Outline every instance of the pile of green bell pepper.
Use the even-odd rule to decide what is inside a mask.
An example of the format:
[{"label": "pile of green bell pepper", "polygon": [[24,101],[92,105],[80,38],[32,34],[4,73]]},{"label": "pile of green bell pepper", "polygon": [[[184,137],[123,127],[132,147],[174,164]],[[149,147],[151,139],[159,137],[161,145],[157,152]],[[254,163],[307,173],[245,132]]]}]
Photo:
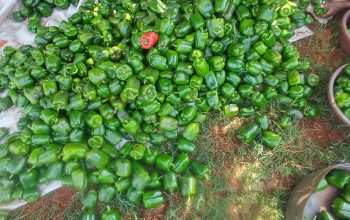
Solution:
[{"label": "pile of green bell pepper", "polygon": [[[36,27],[35,46],[24,45],[16,49],[8,46],[4,49],[0,64],[0,90],[9,89],[8,96],[0,99],[0,111],[5,111],[13,105],[22,108],[23,116],[18,122],[19,132],[6,136],[4,143],[0,147],[0,175],[6,184],[1,185],[0,203],[23,199],[35,202],[39,197],[38,185],[53,180],[61,180],[63,184],[86,192],[82,201],[86,212],[83,219],[95,219],[97,215],[94,210],[98,203],[108,203],[118,196],[122,196],[134,203],[142,203],[145,208],[154,208],[165,203],[164,191],[179,192],[185,197],[193,196],[197,190],[197,179],[210,178],[210,169],[195,157],[194,153],[201,150],[196,144],[208,113],[212,111],[221,111],[228,117],[239,117],[250,118],[251,123],[242,126],[236,134],[245,143],[260,142],[268,148],[281,146],[282,138],[277,132],[278,128],[286,128],[296,119],[316,116],[320,110],[310,102],[312,88],[318,84],[318,76],[308,73],[310,65],[307,61],[300,61],[298,50],[288,41],[295,29],[310,21],[301,7],[288,1],[256,1],[202,0],[189,1],[173,0],[110,1],[102,0],[97,4],[88,0],[80,10],[57,27]],[[23,0],[23,9],[13,14],[21,19],[27,16],[49,16],[49,10],[42,4],[55,5],[61,8],[68,7],[70,1],[64,0],[47,1]],[[281,117],[277,128],[264,113],[271,103],[285,106],[286,114]],[[140,39],[145,33],[158,34],[157,43],[149,49],[143,49]],[[118,210],[108,210],[102,214],[102,219],[121,219]],[[162,151],[161,145],[165,142],[173,144],[175,152]]]},{"label": "pile of green bell pepper", "polygon": [[18,10],[12,13],[12,19],[18,22],[22,22],[28,19],[28,23],[27,27],[30,32],[36,33],[38,32],[38,28],[41,27],[41,17],[47,17],[51,16],[55,8],[62,10],[68,9],[71,4],[77,7],[79,0],[22,0],[22,4]]}]

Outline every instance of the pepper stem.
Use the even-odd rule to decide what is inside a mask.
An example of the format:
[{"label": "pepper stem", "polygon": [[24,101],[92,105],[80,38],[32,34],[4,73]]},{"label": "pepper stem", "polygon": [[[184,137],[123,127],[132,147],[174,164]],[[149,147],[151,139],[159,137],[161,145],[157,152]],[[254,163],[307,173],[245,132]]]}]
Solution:
[{"label": "pepper stem", "polygon": [[149,39],[145,37],[141,38],[141,40],[144,45],[148,45],[149,43]]}]

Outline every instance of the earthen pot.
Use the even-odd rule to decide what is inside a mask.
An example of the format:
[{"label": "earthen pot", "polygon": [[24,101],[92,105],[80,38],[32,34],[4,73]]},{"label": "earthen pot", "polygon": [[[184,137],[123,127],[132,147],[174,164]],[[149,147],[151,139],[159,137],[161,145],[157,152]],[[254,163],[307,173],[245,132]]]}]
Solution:
[{"label": "earthen pot", "polygon": [[340,43],[343,50],[349,57],[350,55],[350,34],[348,28],[348,22],[350,22],[350,10],[345,13],[341,22],[340,40]]},{"label": "earthen pot", "polygon": [[340,122],[350,127],[350,120],[346,117],[342,111],[338,106],[336,103],[334,95],[334,85],[337,78],[343,73],[343,69],[344,69],[346,65],[344,65],[340,67],[335,71],[330,79],[328,87],[328,98],[329,104],[331,108],[334,112],[339,122]]},{"label": "earthen pot", "polygon": [[336,169],[341,169],[350,172],[350,163],[345,163],[328,167],[318,171],[305,176],[296,186],[293,190],[290,196],[287,204],[286,211],[285,220],[298,220],[305,219],[302,217],[306,217],[306,219],[312,219],[318,213],[326,208],[326,206],[328,210],[332,209],[330,207],[335,197],[339,195],[340,191],[331,185],[324,190],[317,192],[317,188],[320,182],[331,170]]}]

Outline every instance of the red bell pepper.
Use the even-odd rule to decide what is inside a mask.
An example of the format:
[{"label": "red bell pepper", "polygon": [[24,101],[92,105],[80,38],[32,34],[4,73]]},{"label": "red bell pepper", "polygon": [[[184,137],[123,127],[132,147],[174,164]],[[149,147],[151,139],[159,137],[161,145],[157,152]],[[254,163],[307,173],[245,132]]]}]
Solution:
[{"label": "red bell pepper", "polygon": [[157,43],[158,39],[159,38],[157,33],[153,32],[146,32],[148,33],[144,33],[141,37],[140,40],[142,48],[146,49],[150,49],[151,48]]}]

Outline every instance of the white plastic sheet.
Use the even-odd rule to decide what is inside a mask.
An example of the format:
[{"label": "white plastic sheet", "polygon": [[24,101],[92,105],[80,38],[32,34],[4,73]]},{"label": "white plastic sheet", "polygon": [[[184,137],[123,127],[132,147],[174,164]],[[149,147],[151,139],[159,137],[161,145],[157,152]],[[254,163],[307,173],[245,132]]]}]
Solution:
[{"label": "white plastic sheet", "polygon": [[5,20],[7,16],[16,4],[16,0],[1,0],[0,3],[0,24]]},{"label": "white plastic sheet", "polygon": [[295,42],[310,36],[314,34],[314,32],[307,27],[305,26],[304,26],[300,28],[295,30],[294,36],[292,36],[289,40],[289,42]]}]

